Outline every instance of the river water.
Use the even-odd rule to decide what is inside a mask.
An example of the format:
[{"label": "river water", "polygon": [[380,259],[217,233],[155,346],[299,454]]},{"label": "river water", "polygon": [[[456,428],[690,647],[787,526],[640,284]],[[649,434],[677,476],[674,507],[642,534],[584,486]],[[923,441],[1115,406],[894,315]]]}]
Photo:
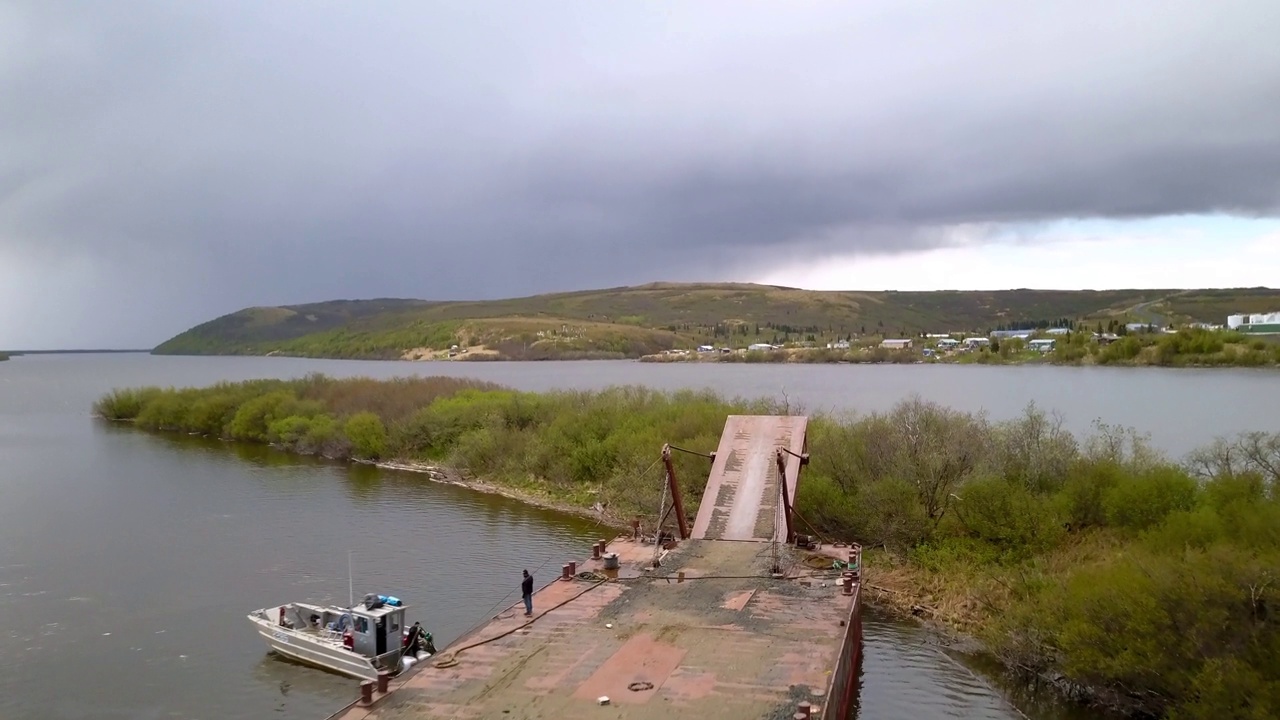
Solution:
[{"label": "river water", "polygon": [[[1265,372],[926,366],[659,365],[627,362],[420,364],[257,358],[186,358],[139,355],[22,356],[0,364],[0,608],[6,621],[0,633],[0,719],[259,718],[319,720],[354,696],[354,682],[272,659],[244,617],[249,610],[291,599],[348,600],[348,552],[354,568],[355,595],[376,591],[405,597],[442,646],[485,618],[498,603],[513,600],[522,567],[547,580],[564,560],[584,556],[599,531],[588,522],[405,474],[315,461],[272,451],[192,438],[155,436],[93,420],[91,402],[111,388],[147,384],[184,386],[258,377],[294,377],[310,372],[381,377],[412,374],[468,375],[531,390],[633,384],[661,387],[710,387],[733,396],[785,395],[810,409],[878,410],[914,393],[965,410],[985,409],[995,418],[1015,416],[1029,400],[1064,413],[1071,428],[1085,431],[1094,417],[1148,431],[1157,447],[1178,455],[1219,435],[1248,429],[1277,430],[1280,375]],[[1028,698],[930,645],[921,630],[871,615],[866,626],[860,718],[1066,718],[1084,716],[1042,699]]]}]

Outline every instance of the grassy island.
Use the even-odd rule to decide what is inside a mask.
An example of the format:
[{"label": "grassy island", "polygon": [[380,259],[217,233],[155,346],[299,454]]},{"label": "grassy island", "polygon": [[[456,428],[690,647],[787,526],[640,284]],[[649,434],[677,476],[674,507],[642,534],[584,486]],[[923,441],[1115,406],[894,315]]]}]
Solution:
[{"label": "grassy island", "polygon": [[[809,426],[812,463],[801,480],[798,512],[822,536],[857,540],[868,548],[866,577],[873,599],[979,640],[1012,671],[1051,682],[1082,700],[1145,716],[1185,719],[1280,717],[1280,434],[1253,433],[1218,440],[1179,462],[1158,455],[1135,431],[1097,423],[1091,436],[1075,437],[1054,417],[1032,406],[1017,420],[998,423],[912,398],[888,412],[848,417],[816,415]],[[715,448],[726,414],[795,412],[770,400],[729,399],[702,392],[663,393],[629,386],[590,392],[527,393],[463,379],[426,378],[380,381],[312,376],[294,381],[262,380],[197,389],[121,388],[96,402],[97,414],[150,430],[196,433],[338,458],[455,468],[468,478],[543,504],[584,508],[600,502],[618,521],[658,511],[661,476],[656,454],[664,442],[707,452]],[[704,459],[676,454],[689,514],[694,513],[707,470]]]}]

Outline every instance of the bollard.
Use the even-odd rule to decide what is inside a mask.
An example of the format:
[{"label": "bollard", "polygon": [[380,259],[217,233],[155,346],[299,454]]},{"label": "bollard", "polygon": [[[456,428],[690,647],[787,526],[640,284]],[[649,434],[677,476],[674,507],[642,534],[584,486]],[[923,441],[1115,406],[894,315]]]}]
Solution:
[{"label": "bollard", "polygon": [[377,691],[380,693],[387,693],[389,685],[390,675],[389,671],[383,670],[378,672],[377,677]]},{"label": "bollard", "polygon": [[605,539],[601,539],[598,541],[601,548],[602,553],[607,549],[608,545],[608,541]]},{"label": "bollard", "polygon": [[853,594],[853,580],[852,573],[845,573],[842,578],[843,594],[847,596]]},{"label": "bollard", "polygon": [[601,557],[602,550],[599,542],[592,545],[592,559],[599,560]]},{"label": "bollard", "polygon": [[680,583],[684,582],[685,577],[685,573],[683,570],[679,570],[681,571],[678,571],[678,583]]},{"label": "bollard", "polygon": [[808,702],[801,702],[798,706],[797,718],[801,716],[807,720],[812,717],[812,705]]},{"label": "bollard", "polygon": [[373,681],[363,681],[360,685],[360,698],[359,703],[366,706],[371,705],[373,698],[373,692],[375,684]]},{"label": "bollard", "polygon": [[562,567],[562,571],[561,580],[566,581],[572,580],[572,573],[570,564],[563,564]]},{"label": "bollard", "polygon": [[572,561],[568,563],[569,575],[572,577],[576,576],[576,561]]}]

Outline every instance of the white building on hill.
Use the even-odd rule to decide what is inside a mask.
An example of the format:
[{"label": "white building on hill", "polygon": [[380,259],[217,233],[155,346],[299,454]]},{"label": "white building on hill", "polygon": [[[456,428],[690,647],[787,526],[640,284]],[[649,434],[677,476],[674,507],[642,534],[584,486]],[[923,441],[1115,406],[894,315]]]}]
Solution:
[{"label": "white building on hill", "polygon": [[1261,334],[1280,334],[1280,311],[1270,313],[1248,314],[1229,315],[1227,319],[1227,325],[1228,329],[1246,333]]}]

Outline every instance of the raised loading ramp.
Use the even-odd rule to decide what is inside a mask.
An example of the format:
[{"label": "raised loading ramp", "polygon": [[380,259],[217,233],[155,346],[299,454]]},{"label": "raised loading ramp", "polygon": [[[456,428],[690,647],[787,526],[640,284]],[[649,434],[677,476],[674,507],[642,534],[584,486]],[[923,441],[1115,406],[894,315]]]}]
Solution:
[{"label": "raised loading ramp", "polygon": [[789,503],[794,504],[797,480],[806,445],[807,416],[753,416],[731,415],[727,419],[692,532],[693,539],[760,541],[786,541],[785,516],[781,499],[778,465],[778,449],[783,449]]}]

